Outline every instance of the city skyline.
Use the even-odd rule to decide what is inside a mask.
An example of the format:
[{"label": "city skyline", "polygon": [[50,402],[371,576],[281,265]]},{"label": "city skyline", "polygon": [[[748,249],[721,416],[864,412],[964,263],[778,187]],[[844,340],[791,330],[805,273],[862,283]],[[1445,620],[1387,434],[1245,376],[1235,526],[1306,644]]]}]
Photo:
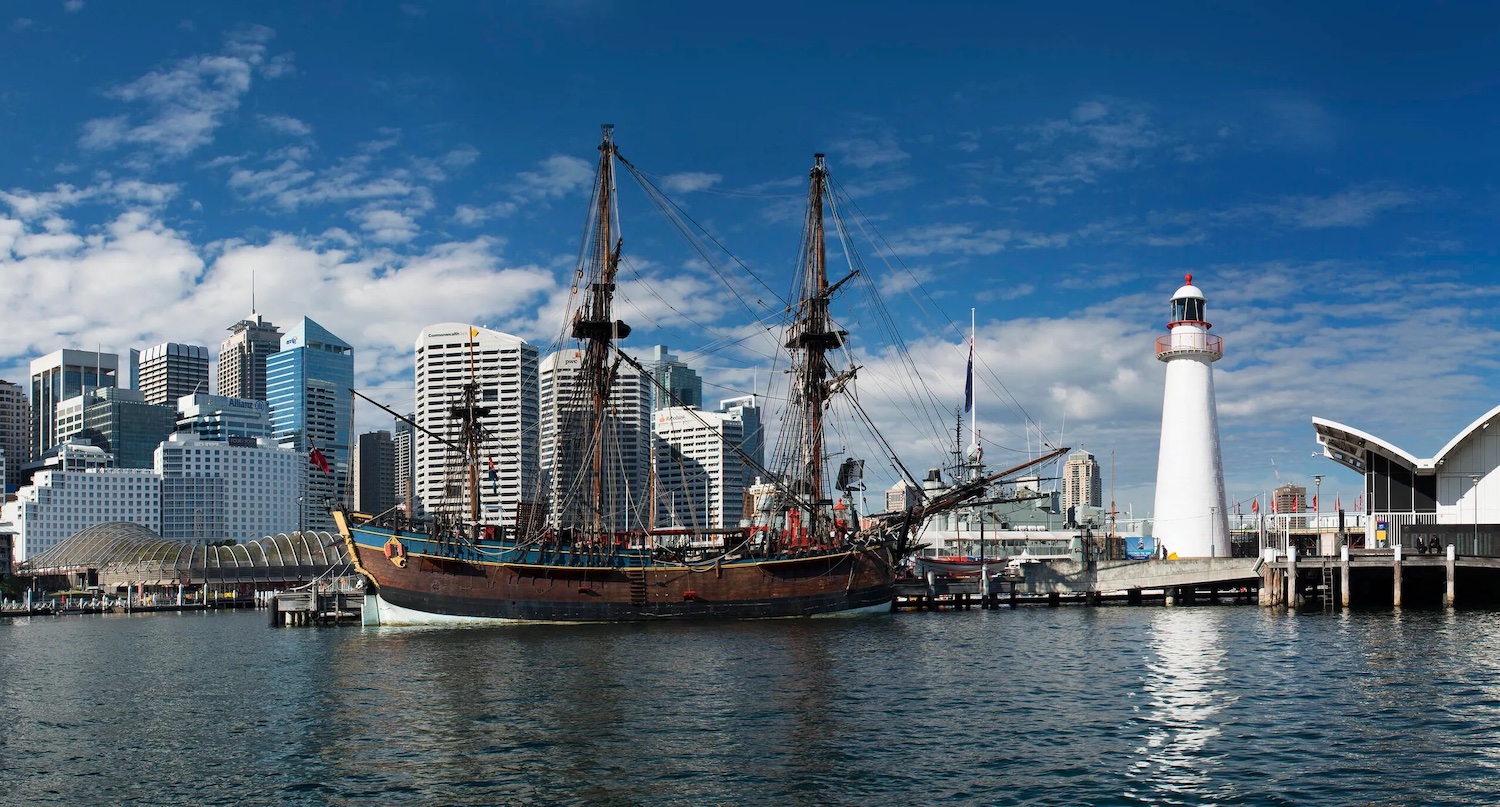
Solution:
[{"label": "city skyline", "polygon": [[[470,321],[549,347],[567,294],[599,122],[616,122],[621,150],[767,281],[788,276],[806,168],[817,151],[893,255],[863,247],[867,270],[898,302],[893,313],[937,398],[962,404],[968,308],[977,307],[976,400],[988,461],[998,465],[1037,443],[1027,413],[1052,442],[1115,457],[1115,500],[1143,516],[1152,498],[1163,372],[1151,349],[1166,327],[1166,299],[1189,271],[1211,300],[1209,319],[1227,347],[1215,372],[1230,505],[1321,472],[1324,492],[1353,496],[1360,480],[1316,453],[1311,416],[1334,419],[1426,454],[1495,404],[1500,382],[1485,349],[1500,333],[1489,307],[1492,198],[1484,137],[1495,91],[1471,78],[1494,60],[1485,43],[1497,14],[1486,8],[1390,9],[1349,19],[1338,7],[1218,10],[1181,5],[1164,25],[1103,4],[1085,12],[947,4],[914,16],[889,6],[818,6],[852,20],[848,44],[830,52],[831,31],[776,3],[727,34],[721,17],[587,3],[513,9],[417,3],[355,15],[230,4],[187,12],[72,3],[17,5],[3,34],[17,67],[0,80],[0,112],[13,120],[0,203],[0,276],[11,283],[14,327],[0,337],[0,378],[24,384],[28,361],[60,348],[122,353],[167,341],[217,346],[227,326],[257,309],[277,323],[311,315],[356,346],[355,383],[407,411],[411,340],[429,322]],[[621,173],[626,242],[621,316],[636,327],[630,350],[671,344],[703,374],[706,400],[766,393],[770,350],[756,342],[724,348],[751,327],[690,250],[677,246]],[[942,464],[944,447],[911,433],[892,435],[915,467]],[[862,354],[862,392],[872,398],[899,370],[877,352]],[[882,403],[871,412],[890,433],[902,429],[898,410]],[[688,53],[680,43],[727,38],[729,48]],[[411,43],[394,53],[362,46],[386,36]]]}]

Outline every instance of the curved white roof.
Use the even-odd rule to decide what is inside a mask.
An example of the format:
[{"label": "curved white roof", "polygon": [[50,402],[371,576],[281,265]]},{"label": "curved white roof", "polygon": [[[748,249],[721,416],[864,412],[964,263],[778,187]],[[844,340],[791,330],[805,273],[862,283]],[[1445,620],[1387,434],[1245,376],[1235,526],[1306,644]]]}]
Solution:
[{"label": "curved white roof", "polygon": [[1500,413],[1500,405],[1489,411],[1473,422],[1446,444],[1433,459],[1435,463],[1443,461],[1445,457],[1475,433],[1487,427],[1490,422]]},{"label": "curved white roof", "polygon": [[1312,419],[1319,444],[1324,447],[1324,455],[1360,473],[1364,473],[1364,451],[1375,450],[1391,459],[1400,461],[1414,470],[1435,470],[1456,449],[1477,432],[1485,428],[1500,415],[1499,405],[1474,421],[1454,437],[1432,458],[1419,458],[1390,442],[1340,423],[1316,417]]}]

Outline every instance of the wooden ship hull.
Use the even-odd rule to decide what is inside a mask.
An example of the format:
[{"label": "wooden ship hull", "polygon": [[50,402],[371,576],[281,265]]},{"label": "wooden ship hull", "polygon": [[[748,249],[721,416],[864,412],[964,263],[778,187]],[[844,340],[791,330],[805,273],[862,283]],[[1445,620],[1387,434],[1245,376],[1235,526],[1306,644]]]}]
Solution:
[{"label": "wooden ship hull", "polygon": [[890,611],[894,596],[894,561],[884,544],[767,558],[730,558],[702,563],[662,557],[662,552],[641,549],[519,546],[504,540],[469,542],[436,539],[428,534],[362,522],[359,515],[338,512],[334,514],[356,568],[372,582],[375,595],[365,614],[365,624],[437,624],[453,622],[621,622],[669,619],[745,619],[845,615]]}]

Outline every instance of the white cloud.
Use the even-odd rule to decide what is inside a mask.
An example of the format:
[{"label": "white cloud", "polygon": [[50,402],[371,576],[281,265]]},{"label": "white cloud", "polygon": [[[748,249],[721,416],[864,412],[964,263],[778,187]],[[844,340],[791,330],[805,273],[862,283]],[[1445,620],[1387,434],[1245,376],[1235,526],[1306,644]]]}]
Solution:
[{"label": "white cloud", "polygon": [[478,149],[468,145],[463,145],[449,151],[439,158],[439,163],[446,168],[453,169],[465,168],[476,162],[480,154]]},{"label": "white cloud", "polygon": [[1041,196],[1040,202],[1053,203],[1056,196],[1074,192],[1078,187],[1097,183],[1105,175],[1130,170],[1142,165],[1153,153],[1171,143],[1171,139],[1151,121],[1144,108],[1113,102],[1090,101],[1079,104],[1066,119],[1054,119],[1028,129],[1029,138],[1015,145],[1017,151],[1033,156],[1015,167],[1012,174]]},{"label": "white cloud", "polygon": [[304,122],[294,117],[282,115],[261,115],[257,118],[264,126],[282,134],[300,137],[309,136],[312,132],[312,128]]},{"label": "white cloud", "polygon": [[11,23],[10,28],[13,32],[20,32],[28,29],[34,26],[34,20],[30,18],[17,18]]},{"label": "white cloud", "polygon": [[663,190],[668,193],[683,194],[705,190],[714,186],[722,180],[722,176],[716,173],[696,172],[683,172],[662,177],[660,185]]},{"label": "white cloud", "polygon": [[514,214],[520,208],[516,203],[508,202],[499,202],[486,206],[460,205],[456,208],[453,218],[457,223],[468,226],[474,226],[494,218],[503,218]]},{"label": "white cloud", "polygon": [[554,155],[543,160],[536,171],[520,172],[510,188],[518,198],[529,200],[547,200],[560,198],[591,185],[594,179],[595,167],[592,163],[576,157],[565,155]]},{"label": "white cloud", "polygon": [[847,139],[833,143],[832,150],[841,154],[843,162],[861,169],[902,162],[910,158],[910,154],[901,149],[891,133],[883,133],[876,139],[859,137]]},{"label": "white cloud", "polygon": [[419,228],[413,215],[388,209],[372,208],[350,212],[350,217],[359,222],[360,226],[375,242],[385,244],[398,244],[410,241],[418,235]]},{"label": "white cloud", "polygon": [[88,202],[155,207],[163,205],[176,196],[180,189],[179,185],[152,183],[136,180],[115,181],[104,175],[98,183],[80,189],[66,183],[57,185],[51,191],[34,192],[18,189],[6,192],[0,190],[0,201],[9,207],[18,218],[25,220],[50,216],[74,206]]},{"label": "white cloud", "polygon": [[65,0],[63,6],[66,12],[71,13],[75,13],[83,9],[85,5],[84,0]]},{"label": "white cloud", "polygon": [[904,256],[926,256],[936,254],[990,255],[1003,251],[1015,236],[1011,230],[1003,228],[977,230],[968,225],[953,224],[913,228],[894,237],[891,243],[894,254]]},{"label": "white cloud", "polygon": [[1079,104],[1072,112],[1072,117],[1075,122],[1085,123],[1105,117],[1108,113],[1108,107],[1100,101],[1087,101]]},{"label": "white cloud", "polygon": [[892,252],[897,255],[908,256],[950,255],[980,256],[992,255],[1009,248],[1030,249],[1067,247],[1073,237],[1065,233],[1050,234],[1016,231],[1006,228],[980,229],[968,224],[944,224],[912,228],[894,235],[890,240]]},{"label": "white cloud", "polygon": [[505,266],[498,255],[502,242],[487,237],[414,249],[392,237],[393,251],[374,242],[383,232],[399,233],[403,214],[372,210],[362,220],[371,229],[363,239],[335,229],[314,237],[275,234],[255,243],[237,241],[198,245],[145,210],[126,209],[102,227],[86,228],[56,215],[23,219],[0,216],[0,277],[5,277],[11,303],[29,314],[0,332],[0,376],[23,371],[28,358],[65,346],[101,346],[114,352],[170,340],[217,346],[227,325],[247,313],[252,270],[263,313],[282,326],[307,314],[355,345],[362,385],[409,384],[412,340],[425,324],[456,319],[481,322],[530,337],[536,305],[554,295],[558,284],[551,271],[533,266]]},{"label": "white cloud", "polygon": [[229,36],[221,54],[189,57],[166,69],[155,71],[109,91],[108,96],[124,103],[144,107],[143,114],[124,114],[86,121],[79,145],[88,150],[106,150],[122,146],[136,146],[162,158],[180,158],[211,142],[215,132],[238,106],[251,85],[253,70],[264,62],[272,30],[262,27],[245,28]]},{"label": "white cloud", "polygon": [[1396,188],[1364,186],[1349,189],[1327,197],[1292,197],[1285,199],[1275,212],[1279,218],[1304,228],[1313,229],[1362,226],[1370,224],[1382,212],[1412,204],[1417,200],[1410,194]]}]

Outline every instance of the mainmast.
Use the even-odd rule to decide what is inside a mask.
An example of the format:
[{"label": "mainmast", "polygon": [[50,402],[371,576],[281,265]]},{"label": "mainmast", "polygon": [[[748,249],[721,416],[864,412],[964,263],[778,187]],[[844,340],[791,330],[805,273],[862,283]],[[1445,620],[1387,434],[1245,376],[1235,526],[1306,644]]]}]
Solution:
[{"label": "mainmast", "polygon": [[826,354],[842,346],[847,332],[832,329],[829,314],[829,285],[826,270],[826,248],[823,211],[827,177],[824,154],[815,154],[815,166],[810,170],[810,187],[805,230],[807,234],[801,281],[802,294],[798,319],[786,344],[793,354],[793,406],[799,413],[802,427],[792,470],[799,475],[793,482],[793,491],[812,501],[815,508],[809,519],[810,534],[817,540],[829,534],[823,507],[832,505],[825,476],[823,418],[830,392]]},{"label": "mainmast", "polygon": [[572,336],[585,342],[578,382],[585,398],[587,422],[579,434],[586,435],[589,456],[585,484],[589,499],[584,508],[588,524],[582,525],[586,532],[597,536],[605,531],[604,510],[606,487],[607,407],[614,374],[611,364],[611,342],[629,336],[630,326],[612,319],[612,300],[623,241],[616,235],[614,163],[616,156],[612,124],[602,126],[602,140],[594,194],[594,229],[589,246],[586,297],[573,322]]}]

